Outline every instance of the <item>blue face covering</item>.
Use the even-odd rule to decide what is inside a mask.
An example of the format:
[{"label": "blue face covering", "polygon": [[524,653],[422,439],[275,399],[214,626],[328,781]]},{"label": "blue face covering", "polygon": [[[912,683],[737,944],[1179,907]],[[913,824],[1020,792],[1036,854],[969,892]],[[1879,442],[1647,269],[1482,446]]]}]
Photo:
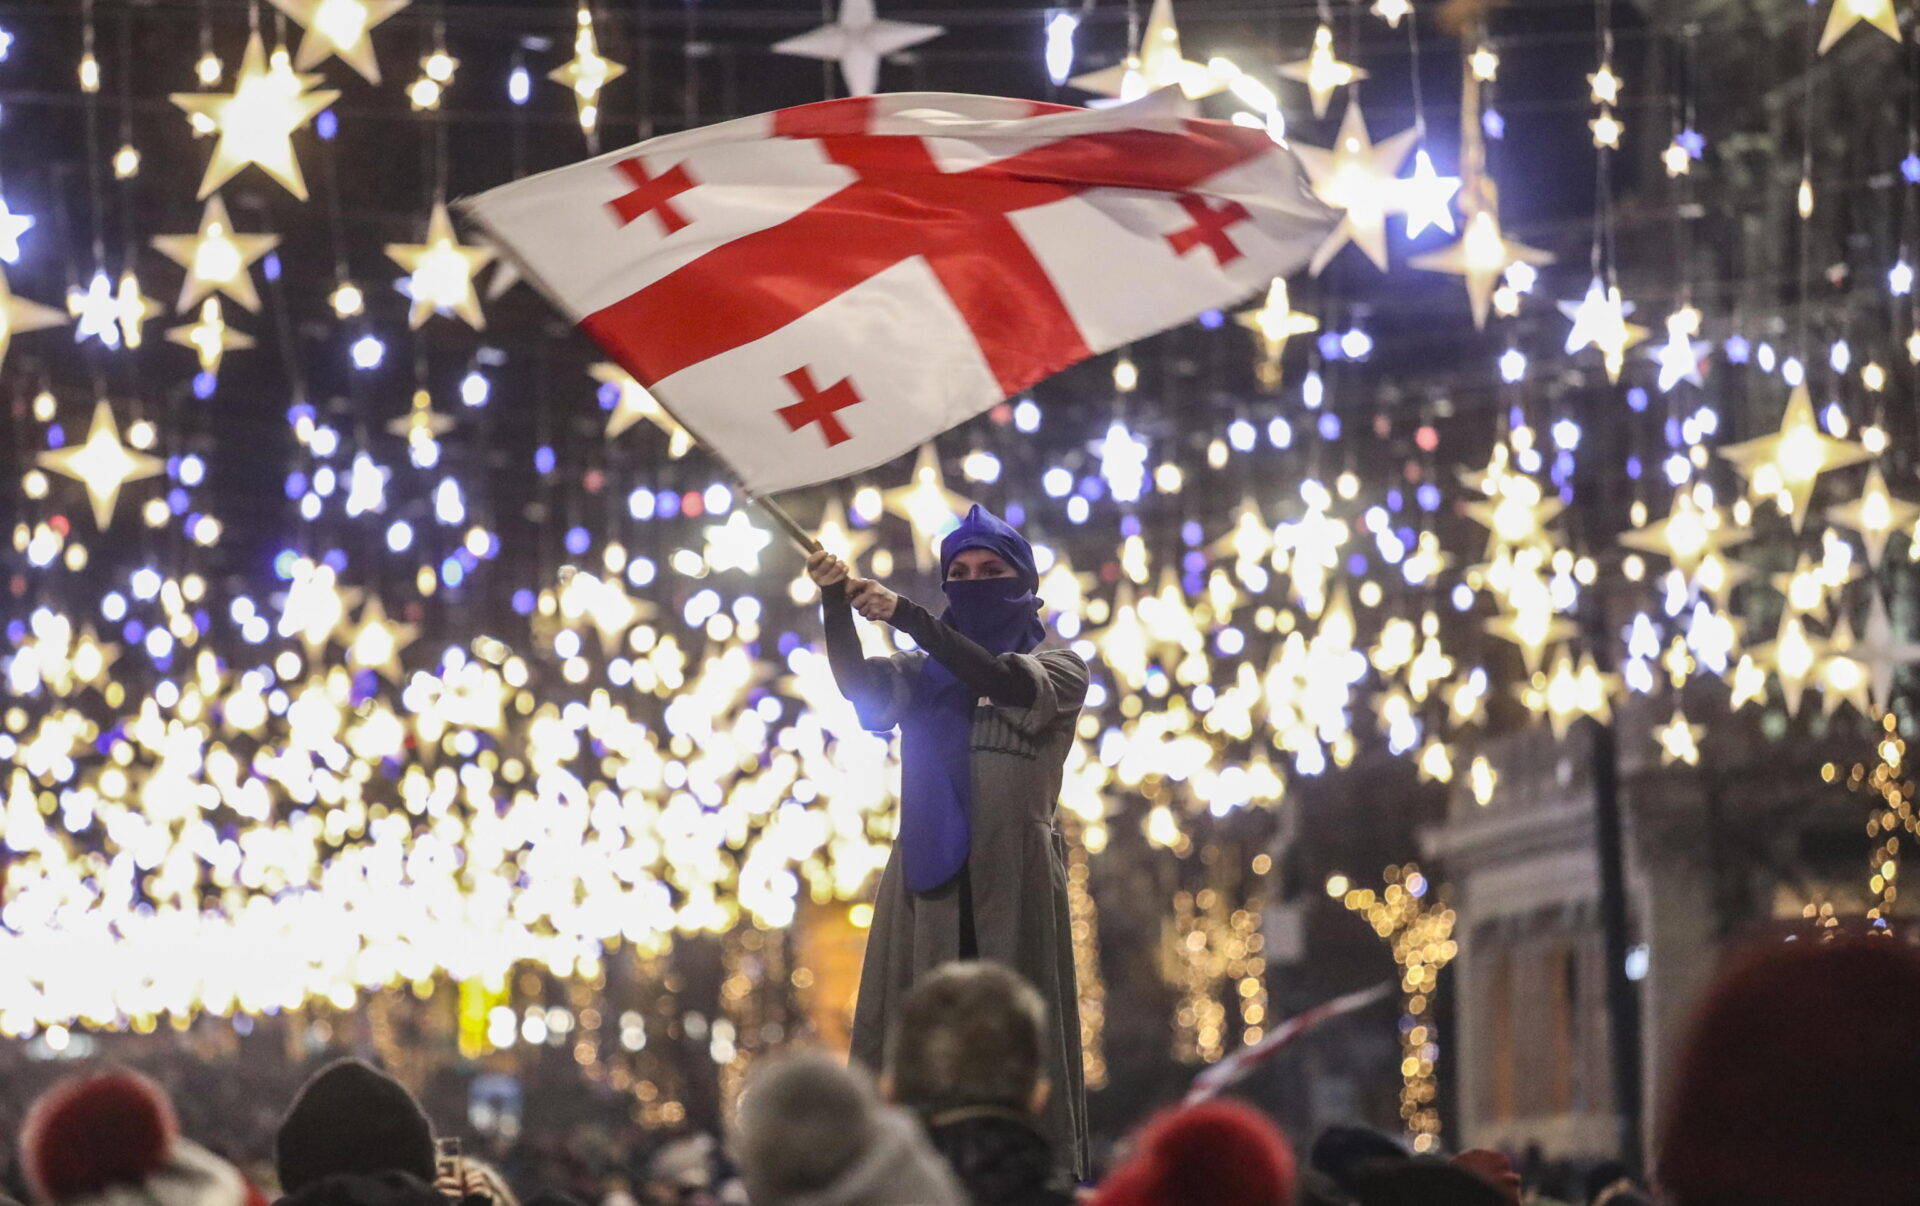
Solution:
[{"label": "blue face covering", "polygon": [[[971,840],[970,732],[975,698],[945,667],[929,657],[914,684],[912,704],[902,725],[903,782],[900,842],[907,888],[916,893],[928,892],[950,881],[966,865]],[[1045,636],[1037,593],[1038,579],[1030,544],[1005,522],[976,505],[942,544],[943,579],[958,554],[969,549],[989,550],[1017,572],[1015,577],[944,582],[949,605],[942,620],[994,654],[1025,653],[1038,646]]]}]

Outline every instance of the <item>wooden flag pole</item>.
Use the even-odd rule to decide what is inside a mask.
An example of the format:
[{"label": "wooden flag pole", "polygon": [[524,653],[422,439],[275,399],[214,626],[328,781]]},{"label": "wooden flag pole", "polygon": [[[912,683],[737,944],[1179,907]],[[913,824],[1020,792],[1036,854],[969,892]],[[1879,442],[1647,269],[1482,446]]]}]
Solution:
[{"label": "wooden flag pole", "polygon": [[748,492],[747,497],[774,521],[795,543],[802,551],[809,554],[821,551],[822,547],[783,507],[769,497]]}]

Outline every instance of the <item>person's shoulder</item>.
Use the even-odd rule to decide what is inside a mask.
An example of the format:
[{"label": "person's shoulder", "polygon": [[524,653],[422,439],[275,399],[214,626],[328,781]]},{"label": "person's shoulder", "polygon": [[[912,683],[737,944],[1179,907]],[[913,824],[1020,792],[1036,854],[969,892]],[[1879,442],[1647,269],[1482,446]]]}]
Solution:
[{"label": "person's shoulder", "polygon": [[1088,665],[1087,660],[1071,647],[1063,646],[1047,646],[1034,651],[1033,656],[1040,660],[1064,666],[1075,666],[1085,669]]}]

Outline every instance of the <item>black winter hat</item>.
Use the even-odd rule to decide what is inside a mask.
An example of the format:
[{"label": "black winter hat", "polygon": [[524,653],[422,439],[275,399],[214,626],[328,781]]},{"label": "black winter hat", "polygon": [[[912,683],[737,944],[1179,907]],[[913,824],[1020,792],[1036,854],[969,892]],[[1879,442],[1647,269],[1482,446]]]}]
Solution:
[{"label": "black winter hat", "polygon": [[432,1185],[436,1176],[436,1151],[430,1123],[415,1098],[395,1080],[364,1062],[345,1058],[318,1071],[299,1092],[276,1137],[276,1166],[283,1192],[292,1196],[310,1183],[333,1174],[376,1174],[390,1171],[404,1173]]}]

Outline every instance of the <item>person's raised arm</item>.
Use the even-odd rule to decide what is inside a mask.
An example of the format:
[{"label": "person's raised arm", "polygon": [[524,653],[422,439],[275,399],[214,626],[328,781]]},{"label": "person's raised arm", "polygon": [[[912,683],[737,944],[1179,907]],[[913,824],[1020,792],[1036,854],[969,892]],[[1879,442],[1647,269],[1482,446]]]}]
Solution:
[{"label": "person's raised arm", "polygon": [[823,551],[810,554],[807,563],[808,574],[822,592],[822,614],[830,669],[843,695],[858,704],[877,700],[887,692],[884,677],[871,666],[863,651],[856,631],[848,594],[849,570],[845,562]]},{"label": "person's raised arm", "polygon": [[1039,691],[1033,677],[1009,656],[994,654],[915,603],[872,580],[853,579],[850,598],[853,608],[870,620],[885,621],[904,632],[972,692],[1002,706],[1032,707]]}]

